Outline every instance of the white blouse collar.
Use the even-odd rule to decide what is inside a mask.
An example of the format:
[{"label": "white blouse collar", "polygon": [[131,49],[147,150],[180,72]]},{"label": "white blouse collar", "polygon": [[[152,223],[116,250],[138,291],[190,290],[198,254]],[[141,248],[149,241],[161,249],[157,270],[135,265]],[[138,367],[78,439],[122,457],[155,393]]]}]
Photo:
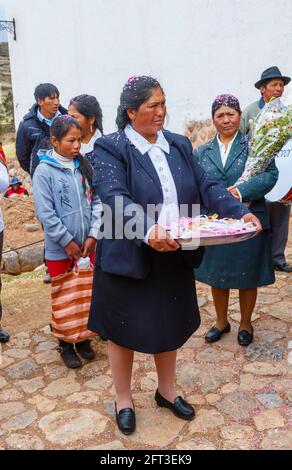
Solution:
[{"label": "white blouse collar", "polygon": [[141,134],[134,130],[130,124],[127,124],[125,131],[126,135],[131,142],[140,152],[143,155],[148,152],[155,147],[159,147],[163,151],[169,154],[170,153],[169,144],[165,138],[163,132],[159,131],[157,134],[157,141],[153,144],[146,140]]},{"label": "white blouse collar", "polygon": [[[217,132],[217,140],[220,150],[220,151],[222,150],[225,154],[225,144],[220,140],[219,135]],[[231,148],[232,145],[238,134],[238,131],[237,131],[232,140],[228,143],[227,148],[227,150]]]},{"label": "white blouse collar", "polygon": [[91,138],[88,143],[81,143],[81,145],[80,152],[82,156],[85,156],[85,154],[93,151],[96,140],[102,136],[102,135],[99,129],[96,129],[95,133],[94,134]]}]

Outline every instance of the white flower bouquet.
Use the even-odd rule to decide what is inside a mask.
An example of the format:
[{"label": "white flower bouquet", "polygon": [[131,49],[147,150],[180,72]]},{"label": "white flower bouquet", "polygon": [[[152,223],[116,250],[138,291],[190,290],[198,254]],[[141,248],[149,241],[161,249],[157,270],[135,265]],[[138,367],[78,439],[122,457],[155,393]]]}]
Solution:
[{"label": "white flower bouquet", "polygon": [[292,137],[292,105],[284,106],[279,97],[266,104],[255,120],[251,129],[251,137],[249,143],[249,147],[248,156],[243,174],[234,185],[237,186],[241,183],[249,181],[252,177],[264,172],[276,155],[282,148],[288,139]]}]

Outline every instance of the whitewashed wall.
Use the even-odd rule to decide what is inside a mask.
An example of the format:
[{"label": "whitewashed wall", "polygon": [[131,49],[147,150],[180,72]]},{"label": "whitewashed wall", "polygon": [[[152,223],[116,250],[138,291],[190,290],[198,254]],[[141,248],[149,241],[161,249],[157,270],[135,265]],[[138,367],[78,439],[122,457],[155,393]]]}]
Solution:
[{"label": "whitewashed wall", "polygon": [[[211,100],[219,93],[230,92],[238,96],[243,107],[259,95],[253,85],[264,69],[272,65],[278,65],[283,74],[292,75],[292,4],[290,0],[85,0],[4,0],[7,19],[16,18],[17,42],[9,35],[11,64],[16,118],[17,123],[33,102],[33,90],[39,82],[51,82],[59,86],[63,105],[67,106],[69,98],[80,93],[96,94],[102,106],[105,118],[105,131],[109,132],[115,129],[114,121],[120,92],[123,84],[130,75],[144,73],[153,75],[161,81],[167,96],[169,116],[168,128],[178,132],[182,131],[186,122],[191,119],[203,119],[209,117]],[[285,96],[292,95],[288,85]]]}]

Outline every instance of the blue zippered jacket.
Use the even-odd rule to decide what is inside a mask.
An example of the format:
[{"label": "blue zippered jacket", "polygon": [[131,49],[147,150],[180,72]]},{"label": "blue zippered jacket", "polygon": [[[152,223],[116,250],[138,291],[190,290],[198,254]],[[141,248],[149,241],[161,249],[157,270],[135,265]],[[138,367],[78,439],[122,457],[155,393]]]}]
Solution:
[{"label": "blue zippered jacket", "polygon": [[[37,116],[37,112],[39,108],[38,104],[34,104],[29,111],[23,118],[17,131],[16,140],[16,155],[20,165],[23,170],[29,173],[32,178],[39,161],[37,154],[39,149],[48,148],[43,145],[49,140],[50,134],[50,128],[48,124],[39,120]],[[67,110],[60,105],[59,107],[59,111],[62,115],[67,114]]]},{"label": "blue zippered jacket", "polygon": [[75,159],[75,168],[74,173],[60,164],[52,155],[52,150],[38,152],[40,163],[36,169],[33,180],[33,192],[37,217],[43,226],[45,235],[45,258],[49,260],[60,260],[68,258],[64,248],[73,239],[80,247],[88,236],[92,236],[96,239],[101,221],[102,205],[100,199],[97,194],[93,194],[92,200],[90,188],[88,188],[85,194],[82,184],[82,175],[79,168],[79,161]]}]

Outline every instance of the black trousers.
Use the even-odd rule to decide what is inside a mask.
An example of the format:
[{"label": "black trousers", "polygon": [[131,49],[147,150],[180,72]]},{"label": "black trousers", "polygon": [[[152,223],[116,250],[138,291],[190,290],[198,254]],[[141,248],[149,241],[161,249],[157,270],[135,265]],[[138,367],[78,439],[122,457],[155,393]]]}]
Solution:
[{"label": "black trousers", "polygon": [[[2,231],[0,234],[0,267],[1,265],[2,258],[3,242],[4,236],[4,232]],[[1,277],[1,270],[0,273],[0,322],[1,320],[2,316],[2,312],[1,295],[2,286]]]},{"label": "black trousers", "polygon": [[267,207],[269,215],[270,225],[270,235],[272,252],[273,260],[274,265],[278,265],[283,266],[286,264],[285,253],[285,249],[287,244],[289,229],[289,221],[290,217],[291,207],[278,202],[267,202]]}]

